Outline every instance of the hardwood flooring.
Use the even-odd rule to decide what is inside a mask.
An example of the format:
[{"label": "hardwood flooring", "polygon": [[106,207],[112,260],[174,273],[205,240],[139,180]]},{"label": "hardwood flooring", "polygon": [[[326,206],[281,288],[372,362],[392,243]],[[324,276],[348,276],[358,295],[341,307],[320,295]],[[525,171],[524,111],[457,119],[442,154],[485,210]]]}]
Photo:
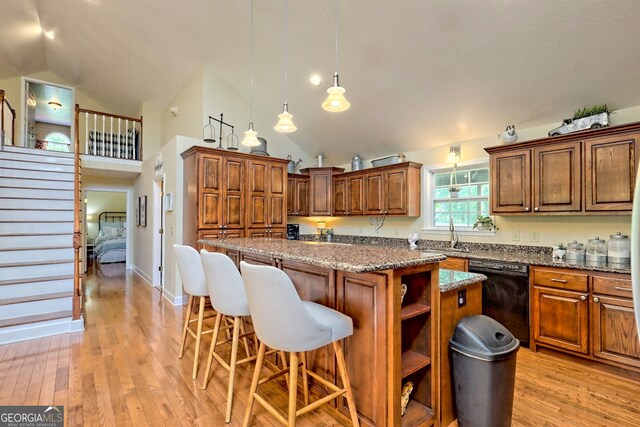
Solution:
[{"label": "hardwood flooring", "polygon": [[[85,314],[86,330],[82,333],[61,335],[0,346],[0,405],[65,405],[68,426],[223,426],[226,397],[227,371],[214,368],[208,389],[201,390],[204,371],[202,362],[197,381],[191,381],[193,339],[183,359],[177,358],[183,315],[182,307],[174,307],[136,275],[124,272],[120,265],[98,270],[86,280]],[[513,426],[640,426],[640,381],[554,354],[536,353],[524,349],[519,352],[513,418]],[[254,364],[238,367],[231,427],[241,425]],[[298,426],[325,426],[350,425],[349,420],[327,407],[300,418]],[[261,393],[273,404],[284,409],[288,399],[282,383],[262,386]],[[280,425],[259,405],[254,405],[253,426]],[[203,362],[210,338],[206,337],[201,357]]]}]

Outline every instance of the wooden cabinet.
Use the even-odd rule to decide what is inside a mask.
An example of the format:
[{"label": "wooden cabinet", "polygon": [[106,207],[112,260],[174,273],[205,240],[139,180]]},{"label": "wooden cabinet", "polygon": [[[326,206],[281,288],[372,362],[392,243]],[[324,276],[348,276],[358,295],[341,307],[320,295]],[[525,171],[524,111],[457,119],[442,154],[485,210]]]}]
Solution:
[{"label": "wooden cabinet", "polygon": [[309,211],[309,216],[331,216],[333,211],[333,190],[332,179],[333,175],[343,172],[343,168],[323,167],[321,168],[307,168],[300,171],[306,175],[308,172],[310,178],[309,189],[310,194]]},{"label": "wooden cabinet", "polygon": [[333,186],[334,208],[333,212],[334,216],[359,215],[364,215],[365,211],[364,206],[364,177],[361,173],[356,175],[340,176],[333,179]]},{"label": "wooden cabinet", "polygon": [[296,174],[289,174],[287,181],[287,214],[290,216],[309,216],[309,202],[310,198],[309,189],[310,178],[306,175]]},{"label": "wooden cabinet", "polygon": [[444,269],[468,272],[468,264],[469,260],[464,258],[448,257],[445,260],[440,262],[440,269]]},{"label": "wooden cabinet", "polygon": [[635,178],[637,171],[638,159],[635,150],[640,134],[631,134],[584,140],[584,155],[586,172],[585,177],[585,210],[597,212],[606,211],[630,211],[632,207]]},{"label": "wooden cabinet", "polygon": [[532,318],[534,338],[538,343],[543,343],[584,354],[588,354],[588,294],[578,292],[539,287],[535,286],[533,296],[533,309]]},{"label": "wooden cabinet", "polygon": [[532,331],[533,339],[531,348],[535,351],[538,345],[570,352],[592,360],[623,367],[640,369],[640,343],[636,326],[631,293],[630,276],[623,274],[591,272],[543,267],[531,267],[531,287]]},{"label": "wooden cabinet", "polygon": [[365,214],[370,215],[420,216],[420,176],[421,164],[406,162],[398,164],[376,168],[375,172],[365,172],[364,177],[364,198]]},{"label": "wooden cabinet", "polygon": [[241,153],[234,153],[202,147],[193,147],[182,153],[184,174],[183,181],[183,242],[194,247],[198,247],[197,241],[204,238],[208,239],[242,237],[248,235],[248,229],[257,228],[269,229],[269,237],[285,237],[287,185],[286,160],[270,158]]},{"label": "wooden cabinet", "polygon": [[522,215],[597,214],[613,214],[631,212],[635,177],[639,160],[635,152],[636,144],[640,138],[640,122],[628,125],[587,131],[485,149],[490,155],[490,170],[491,212],[497,214]]}]

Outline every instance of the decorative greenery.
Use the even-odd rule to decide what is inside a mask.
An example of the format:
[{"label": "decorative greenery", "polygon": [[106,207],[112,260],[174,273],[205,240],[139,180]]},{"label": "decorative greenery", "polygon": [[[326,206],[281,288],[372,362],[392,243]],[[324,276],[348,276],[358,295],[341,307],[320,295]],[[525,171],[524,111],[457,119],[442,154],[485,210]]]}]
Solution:
[{"label": "decorative greenery", "polygon": [[498,229],[494,223],[492,218],[489,216],[478,215],[476,221],[473,226],[473,230],[478,228],[491,231],[495,231],[498,230]]},{"label": "decorative greenery", "polygon": [[607,104],[602,104],[600,105],[595,105],[589,108],[584,107],[584,108],[574,111],[573,119],[575,120],[603,113],[614,114],[615,109],[608,107]]},{"label": "decorative greenery", "polygon": [[332,229],[326,229],[324,232],[325,235],[334,235],[334,230]]},{"label": "decorative greenery", "polygon": [[461,186],[460,186],[456,184],[451,184],[448,188],[449,192],[459,192],[461,190]]},{"label": "decorative greenery", "polygon": [[556,247],[556,249],[562,250],[566,250],[566,246],[562,243],[559,243]]}]

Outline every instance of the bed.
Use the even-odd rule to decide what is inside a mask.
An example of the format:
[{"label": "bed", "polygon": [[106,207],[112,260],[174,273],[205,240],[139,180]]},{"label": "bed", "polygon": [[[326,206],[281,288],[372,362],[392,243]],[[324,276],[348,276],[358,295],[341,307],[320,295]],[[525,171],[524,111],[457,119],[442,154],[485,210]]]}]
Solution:
[{"label": "bed", "polygon": [[96,261],[100,264],[120,263],[126,261],[126,212],[102,212],[99,216],[99,232],[97,237],[94,242],[94,253],[96,257]]}]

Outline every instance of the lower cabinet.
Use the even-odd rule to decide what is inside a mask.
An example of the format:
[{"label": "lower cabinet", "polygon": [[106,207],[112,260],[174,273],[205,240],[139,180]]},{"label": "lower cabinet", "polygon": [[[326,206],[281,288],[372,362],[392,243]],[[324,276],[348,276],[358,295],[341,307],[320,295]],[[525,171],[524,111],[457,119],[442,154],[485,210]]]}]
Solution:
[{"label": "lower cabinet", "polygon": [[640,345],[631,296],[630,276],[625,274],[586,272],[545,267],[532,267],[531,271],[532,351],[539,345],[564,351],[593,360],[622,367],[640,368]]},{"label": "lower cabinet", "polygon": [[440,268],[443,269],[453,270],[467,272],[468,270],[468,264],[469,260],[464,258],[448,257],[445,260],[440,262]]},{"label": "lower cabinet", "polygon": [[[200,230],[198,233],[198,240],[212,240],[217,239],[236,238],[245,237],[244,230],[238,229],[231,229],[217,230],[214,229],[210,230]],[[197,249],[200,250],[206,247],[205,244],[197,243]],[[211,250],[211,246],[206,249]]]},{"label": "lower cabinet", "polygon": [[282,239],[286,238],[286,229],[280,228],[266,228],[262,229],[249,229],[248,232],[247,237],[252,238],[273,238]]}]

